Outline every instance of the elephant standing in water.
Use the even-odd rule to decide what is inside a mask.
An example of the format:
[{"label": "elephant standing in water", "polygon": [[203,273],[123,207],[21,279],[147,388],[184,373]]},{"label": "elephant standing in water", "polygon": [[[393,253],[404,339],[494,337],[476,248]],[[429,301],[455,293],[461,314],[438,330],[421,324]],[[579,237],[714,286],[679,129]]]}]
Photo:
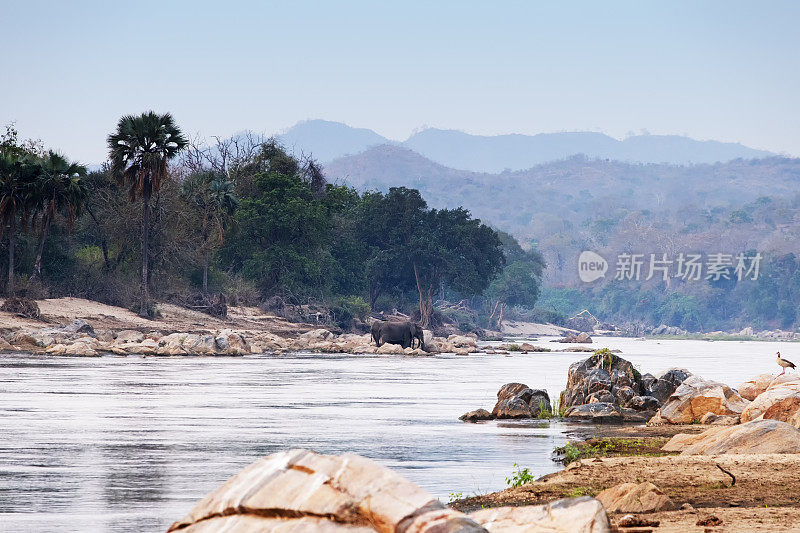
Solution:
[{"label": "elephant standing in water", "polygon": [[379,347],[384,343],[397,344],[404,348],[410,347],[414,349],[414,341],[417,340],[420,348],[424,349],[424,331],[418,324],[407,321],[375,321],[371,327],[371,332],[372,338]]}]

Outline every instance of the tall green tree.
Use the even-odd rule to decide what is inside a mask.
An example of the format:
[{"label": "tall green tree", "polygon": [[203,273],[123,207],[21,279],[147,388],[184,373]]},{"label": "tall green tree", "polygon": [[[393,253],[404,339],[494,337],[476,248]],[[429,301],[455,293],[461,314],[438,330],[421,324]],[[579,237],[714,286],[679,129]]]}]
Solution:
[{"label": "tall green tree", "polygon": [[368,282],[370,307],[374,309],[379,297],[388,292],[403,293],[416,290],[416,285],[413,270],[413,260],[410,253],[412,246],[423,227],[428,208],[425,201],[417,190],[404,187],[393,187],[385,194],[378,192],[368,192],[363,195],[359,218],[360,239],[367,248],[367,257],[365,266]]},{"label": "tall green tree", "polygon": [[34,219],[41,214],[41,223],[39,240],[31,279],[37,279],[41,274],[42,258],[45,242],[50,230],[51,225],[57,213],[63,213],[70,228],[78,215],[88,195],[85,179],[87,172],[86,167],[77,163],[68,161],[65,157],[50,150],[45,156],[38,161],[39,171],[32,185],[31,201]]},{"label": "tall green tree", "polygon": [[149,286],[149,270],[150,204],[153,194],[158,192],[162,182],[168,175],[168,161],[174,158],[189,143],[184,136],[169,113],[161,115],[151,111],[137,116],[131,115],[123,116],[119,121],[115,132],[110,135],[107,140],[112,173],[129,187],[129,196],[131,203],[141,197],[142,203],[141,230],[141,256],[142,261],[141,274],[140,316],[148,316]]},{"label": "tall green tree", "polygon": [[27,218],[26,214],[29,206],[30,190],[30,184],[34,175],[34,166],[27,157],[18,152],[11,150],[0,150],[0,236],[6,232],[8,236],[8,280],[6,286],[6,296],[12,296],[15,291],[15,257],[17,232],[20,225],[24,228]]},{"label": "tall green tree", "polygon": [[415,235],[411,247],[414,274],[420,301],[420,322],[423,327],[427,327],[433,314],[433,298],[444,287],[467,296],[482,294],[489,284],[500,272],[504,264],[501,242],[495,231],[470,216],[469,212],[462,208],[453,209],[431,210],[423,220],[423,224]]},{"label": "tall green tree", "polygon": [[369,248],[367,267],[370,289],[370,302],[373,307],[378,296],[388,290],[416,290],[419,299],[420,321],[424,328],[429,325],[433,312],[434,297],[445,287],[465,295],[481,294],[502,267],[503,257],[500,241],[495,231],[470,216],[468,211],[460,208],[451,210],[430,210],[418,190],[398,187],[389,189],[388,194],[368,193],[364,195],[361,219],[364,240]]},{"label": "tall green tree", "polygon": [[196,206],[200,213],[200,228],[201,238],[200,251],[203,264],[202,289],[204,294],[208,294],[208,277],[210,258],[214,248],[224,244],[225,231],[233,216],[239,202],[234,190],[234,185],[232,181],[228,180],[226,174],[218,171],[209,170],[195,173],[189,176],[183,184],[183,190],[186,197]]},{"label": "tall green tree", "polygon": [[235,224],[221,251],[222,256],[234,270],[241,270],[245,277],[256,281],[263,295],[283,294],[289,296],[322,296],[321,292],[328,281],[329,254],[327,250],[330,232],[326,209],[303,176],[299,163],[274,143],[265,143],[251,168],[254,173],[240,171],[237,175],[237,191],[241,191],[239,205],[235,214]]}]

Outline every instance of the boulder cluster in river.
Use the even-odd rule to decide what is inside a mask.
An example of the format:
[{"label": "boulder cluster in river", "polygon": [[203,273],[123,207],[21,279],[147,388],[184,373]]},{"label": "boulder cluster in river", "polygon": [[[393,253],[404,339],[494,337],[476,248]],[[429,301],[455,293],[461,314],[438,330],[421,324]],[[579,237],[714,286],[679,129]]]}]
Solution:
[{"label": "boulder cluster in river", "polygon": [[673,369],[666,372],[658,378],[650,374],[641,375],[630,362],[603,348],[587,359],[572,364],[569,369],[566,389],[560,394],[560,407],[564,412],[564,417],[590,420],[596,422],[620,422],[624,420],[645,422],[652,417],[660,406],[691,373],[684,370]]},{"label": "boulder cluster in river", "polygon": [[496,419],[539,418],[549,418],[552,414],[552,407],[548,393],[544,390],[531,388],[524,384],[518,383],[509,383],[502,386],[497,393],[497,401],[491,413],[484,409],[480,409],[466,413],[458,418],[463,421],[474,422]]}]

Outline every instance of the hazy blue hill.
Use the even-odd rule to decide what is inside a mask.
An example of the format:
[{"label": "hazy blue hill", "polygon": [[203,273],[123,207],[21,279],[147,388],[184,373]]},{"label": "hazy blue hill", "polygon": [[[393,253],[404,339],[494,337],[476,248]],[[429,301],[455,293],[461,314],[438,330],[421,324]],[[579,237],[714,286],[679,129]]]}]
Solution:
[{"label": "hazy blue hill", "polygon": [[302,152],[307,155],[312,155],[317,161],[326,162],[345,155],[359,153],[372,146],[389,142],[386,138],[369,129],[355,128],[342,123],[322,120],[308,120],[297,124],[282,134],[275,137],[288,149],[298,155]]},{"label": "hazy blue hill", "polygon": [[428,129],[413,135],[404,144],[430,159],[451,167],[476,171],[499,172],[505,169],[522,170],[543,163],[579,154],[594,158],[646,163],[712,163],[728,161],[739,158],[747,159],[760,158],[774,155],[769,152],[752,149],[736,143],[724,143],[716,141],[698,141],[687,137],[668,135],[647,135],[633,136],[620,141],[601,133],[585,132],[550,133],[530,136],[517,134],[492,136],[480,136],[452,130]]},{"label": "hazy blue hill", "polygon": [[753,149],[737,143],[725,143],[717,141],[698,141],[687,137],[672,135],[641,135],[627,138],[622,141],[617,141],[616,150],[606,157],[627,161],[633,161],[659,163],[713,163],[730,161],[734,159],[752,159],[770,157],[776,155],[771,152]]},{"label": "hazy blue hill", "polygon": [[473,135],[454,130],[427,129],[413,135],[402,144],[437,162],[455,168],[487,172],[499,172],[506,169],[517,170],[528,168],[546,162],[561,159],[581,153],[593,156],[612,152],[620,142],[604,134],[589,132],[575,132],[542,134],[531,136],[516,134],[489,136]]},{"label": "hazy blue hill", "polygon": [[320,120],[309,120],[295,125],[277,138],[296,154],[310,154],[323,164],[344,156],[358,154],[371,147],[383,144],[402,144],[435,162],[451,168],[482,172],[501,172],[507,169],[516,171],[581,154],[593,159],[608,159],[638,163],[664,163],[677,164],[726,162],[736,159],[751,159],[773,156],[770,152],[753,149],[739,144],[714,141],[699,141],[686,137],[671,135],[640,135],[618,140],[602,133],[583,132],[544,133],[536,135],[515,134],[492,136],[473,135],[456,130],[428,129],[418,132],[402,143],[392,141],[369,129],[351,127],[343,123]]}]

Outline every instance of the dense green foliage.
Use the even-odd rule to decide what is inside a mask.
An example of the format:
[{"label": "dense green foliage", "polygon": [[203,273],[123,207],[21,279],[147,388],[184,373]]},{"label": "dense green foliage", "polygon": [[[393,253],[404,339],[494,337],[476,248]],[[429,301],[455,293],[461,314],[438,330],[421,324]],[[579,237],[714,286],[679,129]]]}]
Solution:
[{"label": "dense green foliage", "polygon": [[108,140],[110,164],[92,173],[52,152],[36,153],[9,132],[0,151],[0,215],[5,223],[4,253],[14,246],[20,269],[10,272],[9,293],[17,289],[33,297],[76,295],[137,309],[144,315],[153,313],[152,298],[182,303],[210,293],[224,293],[232,303],[258,304],[278,300],[283,305],[320,308],[344,327],[373,310],[413,312],[426,325],[433,319],[435,301],[446,294],[461,298],[479,298],[499,275],[502,282],[491,296],[511,305],[530,305],[537,298],[542,257],[523,251],[512,237],[498,234],[462,209],[430,209],[418,190],[403,188],[361,194],[348,186],[326,183],[321,169],[314,161],[295,158],[272,140],[235,138],[212,147],[193,146],[183,136],[170,115],[146,114],[122,117]]},{"label": "dense green foliage", "polygon": [[584,289],[564,288],[546,288],[537,306],[570,316],[585,308],[608,321],[643,326],[665,324],[693,331],[735,330],[750,326],[757,330],[775,328],[790,329],[800,323],[800,259],[794,253],[766,258],[762,263],[758,279],[738,282],[733,278],[722,283],[705,281],[667,288],[663,283],[644,284],[632,282],[612,282]]}]

